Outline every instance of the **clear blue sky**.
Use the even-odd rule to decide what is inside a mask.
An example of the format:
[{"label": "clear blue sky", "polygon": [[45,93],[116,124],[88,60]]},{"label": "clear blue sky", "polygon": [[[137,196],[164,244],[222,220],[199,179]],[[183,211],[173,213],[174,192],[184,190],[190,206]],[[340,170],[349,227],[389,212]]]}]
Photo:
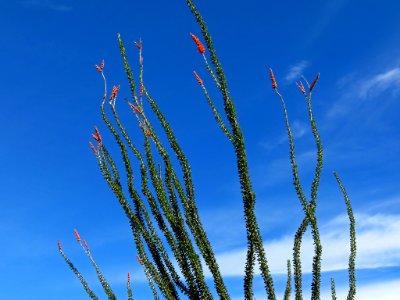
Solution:
[{"label": "clear blue sky", "polygon": [[[117,108],[121,112],[128,110],[123,100],[129,93],[115,36],[120,31],[136,71],[136,49],[132,42],[142,37],[144,45],[145,81],[174,128],[177,137],[191,162],[200,214],[212,242],[233,299],[243,299],[241,274],[244,268],[245,235],[238,181],[232,148],[216,124],[192,72],[196,70],[213,93],[212,82],[188,33],[201,34],[184,1],[150,1],[0,0],[0,87],[1,91],[0,130],[1,145],[0,150],[0,299],[87,299],[85,292],[58,253],[56,240],[61,240],[64,249],[103,299],[95,274],[74,238],[73,229],[77,228],[90,245],[96,259],[120,299],[127,298],[124,289],[127,270],[132,273],[134,293],[137,299],[151,299],[142,271],[135,258],[136,253],[127,220],[98,170],[96,160],[88,145],[94,124],[104,133],[105,144],[113,142],[102,123],[99,109],[103,88],[101,77],[93,67],[105,58],[108,85],[121,84]],[[322,75],[314,93],[314,111],[325,149],[325,162],[318,207],[323,246],[323,292],[328,291],[330,276],[336,277],[339,299],[347,289],[348,232],[343,198],[332,175],[334,169],[340,173],[352,200],[358,228],[357,299],[393,299],[400,294],[400,194],[399,190],[400,118],[400,2],[393,0],[268,1],[262,0],[236,1],[218,0],[213,1],[197,1],[210,29],[234,99],[245,136],[251,174],[257,197],[257,212],[277,290],[283,291],[286,259],[291,257],[292,237],[303,216],[292,185],[284,120],[279,100],[271,88],[267,68],[273,67],[281,91],[285,97],[296,140],[300,174],[305,184],[310,184],[315,161],[315,148],[308,124],[305,101],[294,84],[303,74],[311,81],[319,71]],[[304,270],[309,273],[312,242],[308,236],[304,245]],[[261,281],[257,280],[255,286],[256,299],[265,299]],[[136,130],[136,121],[123,112],[130,130]],[[304,290],[309,291],[310,273],[305,276]],[[214,101],[221,107],[219,95],[213,92]]]}]

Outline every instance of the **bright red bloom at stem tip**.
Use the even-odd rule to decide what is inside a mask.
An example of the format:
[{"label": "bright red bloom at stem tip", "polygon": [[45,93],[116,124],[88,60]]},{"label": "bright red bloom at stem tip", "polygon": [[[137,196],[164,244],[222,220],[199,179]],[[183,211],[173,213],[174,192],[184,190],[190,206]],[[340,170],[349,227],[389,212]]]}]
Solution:
[{"label": "bright red bloom at stem tip", "polygon": [[90,252],[90,249],[85,239],[83,242],[83,243],[87,251]]},{"label": "bright red bloom at stem tip", "polygon": [[112,89],[112,91],[109,99],[111,100],[116,98],[118,93],[120,89],[120,85],[118,85],[118,87],[114,85]]},{"label": "bright red bloom at stem tip", "polygon": [[138,261],[140,264],[141,265],[143,265],[143,260],[139,257],[141,256],[136,255],[138,256],[136,256]]},{"label": "bright red bloom at stem tip", "polygon": [[98,131],[97,127],[93,128],[95,129],[95,134],[92,134],[92,138],[98,142],[99,143],[103,142],[102,141],[102,140],[99,130]]},{"label": "bright red bloom at stem tip", "polygon": [[203,86],[203,81],[202,80],[194,70],[193,73],[198,83],[202,86]]},{"label": "bright red bloom at stem tip", "polygon": [[310,88],[310,92],[313,90],[320,76],[320,73],[318,73],[311,85]]},{"label": "bright red bloom at stem tip", "polygon": [[79,243],[81,240],[81,238],[77,230],[75,229],[74,228],[74,233],[77,240]]},{"label": "bright red bloom at stem tip", "polygon": [[302,93],[305,95],[306,93],[303,83],[300,81],[300,83],[296,83],[296,84]]},{"label": "bright red bloom at stem tip", "polygon": [[91,148],[94,153],[97,154],[97,151],[93,144],[90,142],[89,143]]},{"label": "bright red bloom at stem tip", "polygon": [[277,89],[277,85],[276,81],[272,68],[270,68],[269,71],[272,84],[272,88],[275,89]]},{"label": "bright red bloom at stem tip", "polygon": [[104,60],[105,59],[103,59],[100,66],[96,65],[95,66],[96,70],[100,72],[101,74],[103,72],[104,64],[105,66]]},{"label": "bright red bloom at stem tip", "polygon": [[196,45],[199,52],[202,54],[205,52],[205,48],[204,45],[203,45],[198,37],[191,33],[190,34]]},{"label": "bright red bloom at stem tip", "polygon": [[136,106],[129,102],[128,103],[133,110],[139,114],[140,114],[144,113],[139,109],[140,108]]}]

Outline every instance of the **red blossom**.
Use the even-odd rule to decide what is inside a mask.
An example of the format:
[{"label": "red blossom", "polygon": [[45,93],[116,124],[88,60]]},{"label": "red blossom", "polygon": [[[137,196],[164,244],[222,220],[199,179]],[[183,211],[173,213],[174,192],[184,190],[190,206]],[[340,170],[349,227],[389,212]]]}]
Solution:
[{"label": "red blossom", "polygon": [[58,248],[61,252],[62,250],[62,246],[59,240],[58,243]]},{"label": "red blossom", "polygon": [[130,284],[130,278],[131,280],[130,276],[130,272],[128,272],[127,277],[127,283]]},{"label": "red blossom", "polygon": [[296,83],[297,86],[304,95],[306,94],[306,92],[303,84],[300,80],[300,83]]},{"label": "red blossom", "polygon": [[99,130],[98,131],[97,127],[95,127],[95,134],[92,134],[92,138],[98,142],[99,143],[103,142],[102,141],[102,140]]},{"label": "red blossom", "polygon": [[94,145],[90,142],[89,143],[91,148],[96,155],[97,153],[97,151]]},{"label": "red blossom", "polygon": [[75,229],[74,228],[74,233],[77,240],[79,243],[81,240],[81,238],[77,230]]},{"label": "red blossom", "polygon": [[97,135],[93,134],[92,133],[92,138],[98,142],[100,142],[100,139]]},{"label": "red blossom", "polygon": [[318,73],[311,85],[309,89],[310,91],[311,92],[314,88],[320,76],[320,73]]},{"label": "red blossom", "polygon": [[114,85],[112,89],[112,91],[109,99],[112,100],[116,98],[118,93],[120,89],[120,85],[118,85],[118,87]]},{"label": "red blossom", "polygon": [[144,264],[142,259],[140,258],[141,257],[137,255],[137,257],[136,255],[137,259],[141,266],[142,265]]},{"label": "red blossom", "polygon": [[132,109],[138,113],[138,114],[142,114],[143,113],[142,110],[138,109],[140,108],[136,106],[129,102],[128,103]]},{"label": "red blossom", "polygon": [[277,84],[272,68],[270,68],[269,71],[270,76],[272,84],[272,88],[275,89],[277,89]]},{"label": "red blossom", "polygon": [[103,59],[100,66],[99,67],[96,63],[95,67],[98,72],[102,73],[103,72],[104,64],[105,66],[104,60],[105,59]]},{"label": "red blossom", "polygon": [[83,243],[87,251],[90,252],[90,249],[85,239],[83,242]]},{"label": "red blossom", "polygon": [[194,70],[193,72],[195,77],[197,81],[200,85],[201,86],[203,86],[203,81],[202,80]]},{"label": "red blossom", "polygon": [[190,34],[196,45],[199,52],[202,54],[205,52],[205,48],[204,45],[203,45],[198,37],[191,33]]}]

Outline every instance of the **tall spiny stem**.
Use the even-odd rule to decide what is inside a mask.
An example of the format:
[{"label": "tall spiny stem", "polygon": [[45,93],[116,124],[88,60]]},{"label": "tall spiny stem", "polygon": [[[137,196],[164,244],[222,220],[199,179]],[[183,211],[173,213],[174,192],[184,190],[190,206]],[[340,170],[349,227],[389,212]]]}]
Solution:
[{"label": "tall spiny stem", "polygon": [[233,144],[235,150],[244,208],[248,245],[246,261],[244,284],[245,294],[245,299],[249,300],[253,298],[253,293],[252,289],[254,273],[254,264],[256,254],[262,275],[269,300],[276,300],[272,277],[270,273],[260,232],[257,223],[255,212],[255,205],[256,197],[252,187],[248,167],[243,135],[237,119],[236,113],[233,101],[229,95],[225,75],[215,51],[212,40],[207,27],[200,13],[192,0],[187,0],[186,2],[200,27],[210,53],[211,61],[215,68],[217,79],[224,103],[224,109],[228,120],[232,128]]},{"label": "tall spiny stem", "polygon": [[334,175],[344,196],[345,202],[347,207],[347,211],[350,223],[350,246],[349,269],[348,267],[349,275],[349,290],[347,300],[354,300],[356,292],[355,268],[356,248],[356,237],[355,224],[355,220],[352,208],[351,203],[346,190],[340,179],[339,175],[334,171]]},{"label": "tall spiny stem", "polygon": [[[283,97],[278,90],[275,83],[274,90],[280,98],[284,114],[290,146],[290,157],[292,169],[293,179],[296,191],[304,210],[305,216],[295,236],[294,249],[295,284],[296,296],[296,300],[302,300],[301,267],[300,255],[301,239],[310,221],[311,225],[312,233],[315,247],[315,253],[313,261],[312,299],[318,300],[320,296],[321,267],[320,264],[321,262],[322,246],[320,241],[319,232],[315,215],[315,204],[311,204],[316,201],[316,194],[318,186],[319,178],[322,166],[322,157],[318,156],[316,172],[312,187],[312,195],[314,196],[309,205],[304,194],[299,177],[297,164],[295,156],[295,147],[293,137],[285,103]],[[313,121],[310,107],[309,105],[311,122]],[[318,132],[314,130],[314,134],[318,136]],[[319,138],[317,144],[320,145]]]}]

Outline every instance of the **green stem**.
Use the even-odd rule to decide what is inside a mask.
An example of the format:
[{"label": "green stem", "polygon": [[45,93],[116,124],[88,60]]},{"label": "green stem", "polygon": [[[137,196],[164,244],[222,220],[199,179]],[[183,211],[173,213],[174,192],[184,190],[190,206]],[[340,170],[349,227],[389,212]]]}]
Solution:
[{"label": "green stem", "polygon": [[339,175],[334,171],[334,175],[344,196],[345,202],[347,207],[347,211],[350,223],[350,251],[351,249],[349,260],[349,290],[347,300],[353,300],[355,296],[356,292],[355,266],[356,250],[357,249],[356,244],[356,237],[355,220],[352,208],[351,203],[346,190],[340,179]]}]

